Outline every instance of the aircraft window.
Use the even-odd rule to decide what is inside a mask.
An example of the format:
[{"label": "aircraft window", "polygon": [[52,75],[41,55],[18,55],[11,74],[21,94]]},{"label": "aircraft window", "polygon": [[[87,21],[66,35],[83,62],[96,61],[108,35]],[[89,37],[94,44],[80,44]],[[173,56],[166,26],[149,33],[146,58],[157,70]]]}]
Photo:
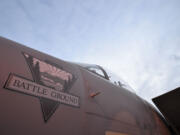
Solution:
[{"label": "aircraft window", "polygon": [[85,68],[92,72],[104,78],[105,78],[105,76],[102,70],[96,67],[87,67]]},{"label": "aircraft window", "polygon": [[129,83],[127,83],[120,78],[120,77],[113,73],[109,70],[105,68],[105,69],[100,66],[96,65],[85,64],[79,63],[75,63],[77,64],[91,72],[105,79],[110,81],[112,83],[120,87],[122,87],[129,90],[134,93],[135,93],[135,90],[132,89],[128,84]]},{"label": "aircraft window", "polygon": [[129,84],[122,79],[114,73],[113,73],[110,71],[106,69],[107,75],[108,73],[109,80],[110,82],[120,87],[130,90],[130,91],[135,93],[135,90],[130,87]]},{"label": "aircraft window", "polygon": [[103,68],[99,66],[94,64],[95,65],[91,64],[77,63],[75,64],[77,64],[91,72],[107,80],[109,80],[109,79],[106,72],[105,72]]}]

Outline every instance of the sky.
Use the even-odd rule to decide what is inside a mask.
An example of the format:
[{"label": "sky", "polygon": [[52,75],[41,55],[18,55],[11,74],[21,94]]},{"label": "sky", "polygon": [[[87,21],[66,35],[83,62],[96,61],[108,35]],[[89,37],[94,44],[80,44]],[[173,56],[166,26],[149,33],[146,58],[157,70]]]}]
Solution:
[{"label": "sky", "polygon": [[0,0],[0,36],[10,39],[35,49],[64,60],[83,63],[96,64],[100,65],[109,69],[117,75],[124,79],[134,89],[138,95],[151,102],[151,98],[152,98],[169,91],[180,86],[180,0]]}]

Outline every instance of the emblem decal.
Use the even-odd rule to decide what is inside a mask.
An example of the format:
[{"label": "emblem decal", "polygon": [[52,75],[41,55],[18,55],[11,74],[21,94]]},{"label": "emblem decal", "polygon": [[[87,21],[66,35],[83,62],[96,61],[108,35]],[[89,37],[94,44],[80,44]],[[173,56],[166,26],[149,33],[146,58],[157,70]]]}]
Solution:
[{"label": "emblem decal", "polygon": [[61,67],[59,67],[56,65],[47,61],[43,61],[31,56],[31,55],[24,53],[23,54],[29,66],[32,73],[33,79],[34,80],[29,80],[14,74],[10,74],[10,75],[6,83],[5,88],[37,97],[40,99],[41,107],[43,113],[44,121],[47,122],[47,121],[52,115],[55,111],[59,105],[61,103],[75,107],[79,107],[79,97],[76,96],[68,93],[71,87],[75,80],[75,76],[67,71],[66,71]]}]

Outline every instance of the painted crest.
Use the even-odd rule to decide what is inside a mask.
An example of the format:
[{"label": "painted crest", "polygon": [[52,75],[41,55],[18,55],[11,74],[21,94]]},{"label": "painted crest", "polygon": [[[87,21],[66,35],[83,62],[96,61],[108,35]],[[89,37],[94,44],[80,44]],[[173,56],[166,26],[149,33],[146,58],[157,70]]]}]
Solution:
[{"label": "painted crest", "polygon": [[75,107],[79,107],[79,97],[75,96],[76,95],[69,94],[69,91],[76,79],[74,75],[71,73],[65,70],[57,65],[47,61],[43,61],[30,55],[26,53],[23,53],[23,54],[30,69],[33,77],[33,80],[29,80],[25,78],[18,75],[12,74],[11,73],[6,83],[5,88],[15,91],[27,94],[33,96],[37,97],[40,99],[41,107],[43,113],[44,121],[47,122],[49,118],[50,118],[61,103],[67,105],[69,105]]}]

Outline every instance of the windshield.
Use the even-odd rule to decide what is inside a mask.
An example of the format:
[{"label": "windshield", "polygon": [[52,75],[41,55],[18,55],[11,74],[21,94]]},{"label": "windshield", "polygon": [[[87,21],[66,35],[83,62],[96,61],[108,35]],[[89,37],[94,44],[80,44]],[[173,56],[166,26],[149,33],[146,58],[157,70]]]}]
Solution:
[{"label": "windshield", "polygon": [[105,69],[101,67],[102,66],[88,64],[76,63],[77,64],[91,72],[107,80],[108,80],[115,85],[126,89],[134,93],[135,93],[135,90],[131,88],[129,84],[122,79],[117,75],[109,70],[105,68]]},{"label": "windshield", "polygon": [[107,69],[105,69],[106,72],[109,78],[109,81],[114,84],[116,85],[124,88],[131,91],[131,92],[135,93],[135,91],[132,87],[131,88],[129,84],[117,75],[109,70]]}]

